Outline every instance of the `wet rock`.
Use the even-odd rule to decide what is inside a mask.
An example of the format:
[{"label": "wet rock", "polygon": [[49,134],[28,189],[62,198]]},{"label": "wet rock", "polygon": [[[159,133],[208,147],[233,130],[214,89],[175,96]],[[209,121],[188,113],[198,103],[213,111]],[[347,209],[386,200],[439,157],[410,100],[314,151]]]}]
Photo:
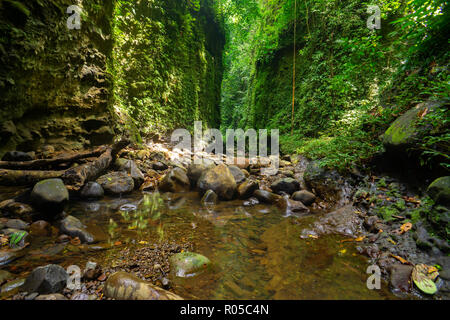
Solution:
[{"label": "wet rock", "polygon": [[199,179],[197,185],[198,188],[202,194],[211,189],[218,195],[220,199],[225,200],[232,200],[236,192],[237,188],[235,180],[231,172],[226,165],[221,164],[204,172]]},{"label": "wet rock", "polygon": [[142,173],[133,160],[123,159],[117,159],[115,164],[118,171],[127,173],[133,179],[135,188],[139,188],[141,186],[145,179],[144,175]]},{"label": "wet rock", "polygon": [[167,164],[158,161],[158,162],[153,163],[152,167],[154,170],[161,171],[167,170],[168,168]]},{"label": "wet rock", "polygon": [[311,190],[317,195],[325,199],[329,200],[333,200],[339,196],[340,192],[339,185],[343,184],[342,178],[337,172],[333,171],[328,171],[321,167],[317,161],[311,161],[307,166],[303,176],[306,186]]},{"label": "wet rock", "polygon": [[104,195],[104,191],[102,187],[99,183],[91,181],[84,185],[82,189],[80,194],[83,199],[99,199],[103,198]]},{"label": "wet rock", "polygon": [[45,266],[39,267],[33,270],[26,280],[25,284],[23,286],[23,290],[29,293],[36,292],[43,294],[57,293],[62,291],[66,286],[68,275],[64,268],[58,265],[49,265]]},{"label": "wet rock", "polygon": [[210,204],[217,204],[218,200],[218,197],[216,193],[212,190],[207,190],[201,200],[201,203],[205,205]]},{"label": "wet rock", "polygon": [[191,183],[191,187],[196,187],[199,179],[204,172],[214,167],[214,165],[198,164],[194,164],[194,163],[189,166],[187,171],[187,175]]},{"label": "wet rock", "polygon": [[391,287],[395,290],[398,290],[402,292],[409,292],[409,291],[411,287],[411,281],[410,281],[413,268],[413,267],[409,265],[396,264],[390,266],[390,283]]},{"label": "wet rock", "polygon": [[76,218],[72,216],[68,216],[60,222],[60,232],[68,235],[72,237],[78,237],[81,241],[85,243],[89,243],[89,244],[94,242],[94,238],[92,234],[91,234],[86,230],[86,226],[81,223],[81,221]]},{"label": "wet rock", "polygon": [[278,200],[282,198],[282,197],[273,193],[269,192],[265,190],[256,190],[253,195],[257,198],[260,202],[268,204],[275,204]]},{"label": "wet rock", "polygon": [[446,177],[441,177],[433,181],[429,186],[427,190],[427,192],[434,201],[438,204],[450,206],[450,176],[444,176]]},{"label": "wet rock", "polygon": [[33,157],[29,154],[24,152],[18,151],[8,151],[10,152],[6,152],[2,158],[2,161],[11,161],[16,162],[25,161],[29,161],[33,160]]},{"label": "wet rock", "polygon": [[250,174],[247,170],[243,169],[240,170],[244,173],[244,174],[246,178],[249,178]]},{"label": "wet rock", "polygon": [[24,285],[25,281],[25,279],[21,278],[19,279],[13,280],[8,282],[1,286],[0,291],[2,297],[4,298],[9,297],[19,292],[20,288]]},{"label": "wet rock", "polygon": [[113,172],[102,176],[95,181],[100,184],[106,193],[112,195],[119,195],[131,193],[135,187],[133,178],[128,175],[127,173],[123,172]]},{"label": "wet rock", "polygon": [[365,228],[369,231],[373,233],[378,233],[379,228],[380,229],[378,224],[379,220],[377,216],[370,216],[365,218],[363,224]]},{"label": "wet rock", "polygon": [[295,174],[292,170],[281,169],[279,173],[287,177],[294,178]]},{"label": "wet rock", "polygon": [[31,199],[33,203],[38,209],[44,213],[58,214],[63,211],[65,205],[69,199],[69,194],[67,189],[61,179],[48,179],[39,182],[35,185],[31,193]]},{"label": "wet rock", "polygon": [[273,192],[279,194],[283,192],[287,193],[287,194],[291,195],[295,192],[300,189],[300,183],[296,180],[292,178],[284,178],[278,180],[271,184],[271,188]]},{"label": "wet rock", "polygon": [[11,199],[12,200],[7,200],[1,203],[0,206],[0,211],[10,216],[16,217],[21,216],[19,217],[24,217],[30,215],[34,211],[32,207],[26,204],[20,203],[15,201]]},{"label": "wet rock", "polygon": [[422,249],[430,249],[434,246],[433,245],[431,241],[431,238],[428,233],[425,227],[420,222],[415,225],[416,230],[413,234],[413,238],[415,239],[417,247],[421,248]]},{"label": "wet rock", "polygon": [[190,187],[190,182],[188,177],[186,173],[182,168],[176,167],[171,170],[170,172],[165,175],[159,184],[158,189],[163,192],[173,192],[175,193],[180,192],[184,192],[189,191]]},{"label": "wet rock", "polygon": [[19,252],[15,250],[0,250],[0,266],[6,265],[19,258],[24,255]]},{"label": "wet rock", "polygon": [[13,274],[12,274],[9,272],[5,270],[0,270],[0,285],[1,285],[5,282],[14,278]]},{"label": "wet rock", "polygon": [[40,295],[35,298],[35,300],[68,300],[64,295],[57,293],[53,293],[55,294]]},{"label": "wet rock", "polygon": [[36,297],[40,295],[37,293],[30,293],[32,294],[28,294],[27,297],[26,295],[24,299],[27,301],[35,300]]},{"label": "wet rock", "polygon": [[306,214],[310,212],[310,211],[302,202],[282,197],[276,203],[277,207],[287,214],[297,213],[298,215],[299,213]]},{"label": "wet rock", "polygon": [[21,230],[28,230],[29,228],[29,224],[19,219],[9,219],[6,223],[6,227],[9,228]]},{"label": "wet rock", "polygon": [[94,262],[90,261],[89,260],[86,264],[83,276],[85,278],[83,279],[92,280],[98,278],[101,274],[102,271],[98,264]]},{"label": "wet rock", "polygon": [[79,292],[80,293],[75,293],[71,298],[70,300],[77,300],[86,301],[90,300],[89,297],[89,295],[85,293]]},{"label": "wet rock", "polygon": [[241,169],[236,166],[231,165],[233,166],[228,166],[228,168],[233,176],[237,185],[239,185],[244,182],[246,178],[244,173],[241,170]]},{"label": "wet rock", "polygon": [[211,264],[210,260],[206,257],[202,255],[196,253],[190,252],[182,252],[174,255],[169,258],[171,269],[177,277],[187,277],[194,276],[207,269]]},{"label": "wet rock", "polygon": [[308,206],[314,203],[316,196],[312,193],[308,191],[304,190],[300,190],[302,191],[298,191],[293,194],[292,197],[293,200],[302,202],[304,205]]},{"label": "wet rock", "polygon": [[105,283],[104,292],[106,297],[119,300],[183,300],[182,298],[170,292],[155,286],[149,282],[140,279],[132,274],[124,272],[116,272],[109,277]]},{"label": "wet rock", "polygon": [[255,191],[259,189],[259,183],[255,181],[249,180],[246,181],[239,185],[238,190],[238,194],[240,199],[247,199],[251,197],[254,193]]}]

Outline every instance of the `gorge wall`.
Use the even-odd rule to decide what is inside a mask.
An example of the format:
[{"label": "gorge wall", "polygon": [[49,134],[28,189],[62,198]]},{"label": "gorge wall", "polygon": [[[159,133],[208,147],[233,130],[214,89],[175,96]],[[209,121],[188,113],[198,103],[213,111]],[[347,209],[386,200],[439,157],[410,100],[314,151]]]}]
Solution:
[{"label": "gorge wall", "polygon": [[[197,4],[191,1],[141,1],[93,0],[85,1],[63,0],[45,0],[19,1],[5,0],[0,2],[0,106],[0,155],[9,150],[33,151],[47,144],[59,149],[79,149],[111,142],[115,134],[131,128],[140,128],[133,134],[167,131],[178,126],[189,127],[197,118],[212,126],[220,120],[221,53],[224,40],[208,0]],[[66,8],[75,4],[82,7],[81,30],[71,30],[66,26],[69,15]]]}]

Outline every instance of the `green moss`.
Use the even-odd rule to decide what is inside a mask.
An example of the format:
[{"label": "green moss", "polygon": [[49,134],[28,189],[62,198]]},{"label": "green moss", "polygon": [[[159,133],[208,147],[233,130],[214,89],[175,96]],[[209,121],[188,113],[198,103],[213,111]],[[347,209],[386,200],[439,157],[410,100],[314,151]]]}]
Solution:
[{"label": "green moss", "polygon": [[376,210],[377,214],[385,221],[391,221],[395,219],[391,216],[398,215],[399,213],[399,211],[395,208],[391,206],[387,206],[383,207],[378,207]]}]

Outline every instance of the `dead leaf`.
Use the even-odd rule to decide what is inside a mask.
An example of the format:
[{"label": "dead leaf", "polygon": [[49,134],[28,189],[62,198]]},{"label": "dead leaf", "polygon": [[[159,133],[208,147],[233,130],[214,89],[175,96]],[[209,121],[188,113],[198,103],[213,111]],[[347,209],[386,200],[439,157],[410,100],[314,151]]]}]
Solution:
[{"label": "dead leaf", "polygon": [[400,227],[401,233],[402,234],[404,233],[407,232],[412,229],[412,223],[409,222],[404,224]]},{"label": "dead leaf", "polygon": [[411,264],[410,262],[403,258],[399,256],[392,254],[390,254],[392,257],[398,260],[403,264]]}]

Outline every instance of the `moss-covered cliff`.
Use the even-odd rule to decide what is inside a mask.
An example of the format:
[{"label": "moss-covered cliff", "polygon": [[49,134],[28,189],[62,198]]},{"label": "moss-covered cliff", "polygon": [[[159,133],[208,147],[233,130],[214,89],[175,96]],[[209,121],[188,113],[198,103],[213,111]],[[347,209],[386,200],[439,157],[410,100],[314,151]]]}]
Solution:
[{"label": "moss-covered cliff", "polygon": [[[194,120],[201,120],[211,125],[217,125],[220,118],[220,86],[222,75],[222,65],[221,58],[224,38],[215,17],[211,1],[147,1],[87,0],[83,1],[63,0],[39,0],[27,1],[0,0],[0,156],[8,150],[32,151],[47,143],[61,149],[82,148],[110,142],[117,133],[132,128],[139,128],[140,133],[163,133],[177,127],[192,127]],[[71,30],[66,26],[69,15],[66,8],[75,4],[82,8],[80,30]]]},{"label": "moss-covered cliff", "polygon": [[116,8],[114,62],[114,70],[116,82],[116,105],[119,110],[124,110],[135,120],[144,134],[165,133],[178,127],[192,128],[195,120],[201,120],[212,126],[218,126],[220,119],[220,89],[222,77],[222,51],[225,39],[216,21],[211,1],[205,0],[200,2],[175,0],[157,1],[134,1],[119,2]]},{"label": "moss-covered cliff", "polygon": [[1,134],[0,151],[15,149],[31,151],[43,144],[49,144],[62,148],[78,148],[110,141],[113,135],[108,105],[110,94],[111,81],[106,72],[108,59],[112,51],[111,30],[111,20],[113,9],[113,0],[100,0],[84,1],[81,30],[68,30],[67,23],[69,16],[66,9],[75,2],[68,0],[5,1],[0,1],[0,64],[0,116]]}]

